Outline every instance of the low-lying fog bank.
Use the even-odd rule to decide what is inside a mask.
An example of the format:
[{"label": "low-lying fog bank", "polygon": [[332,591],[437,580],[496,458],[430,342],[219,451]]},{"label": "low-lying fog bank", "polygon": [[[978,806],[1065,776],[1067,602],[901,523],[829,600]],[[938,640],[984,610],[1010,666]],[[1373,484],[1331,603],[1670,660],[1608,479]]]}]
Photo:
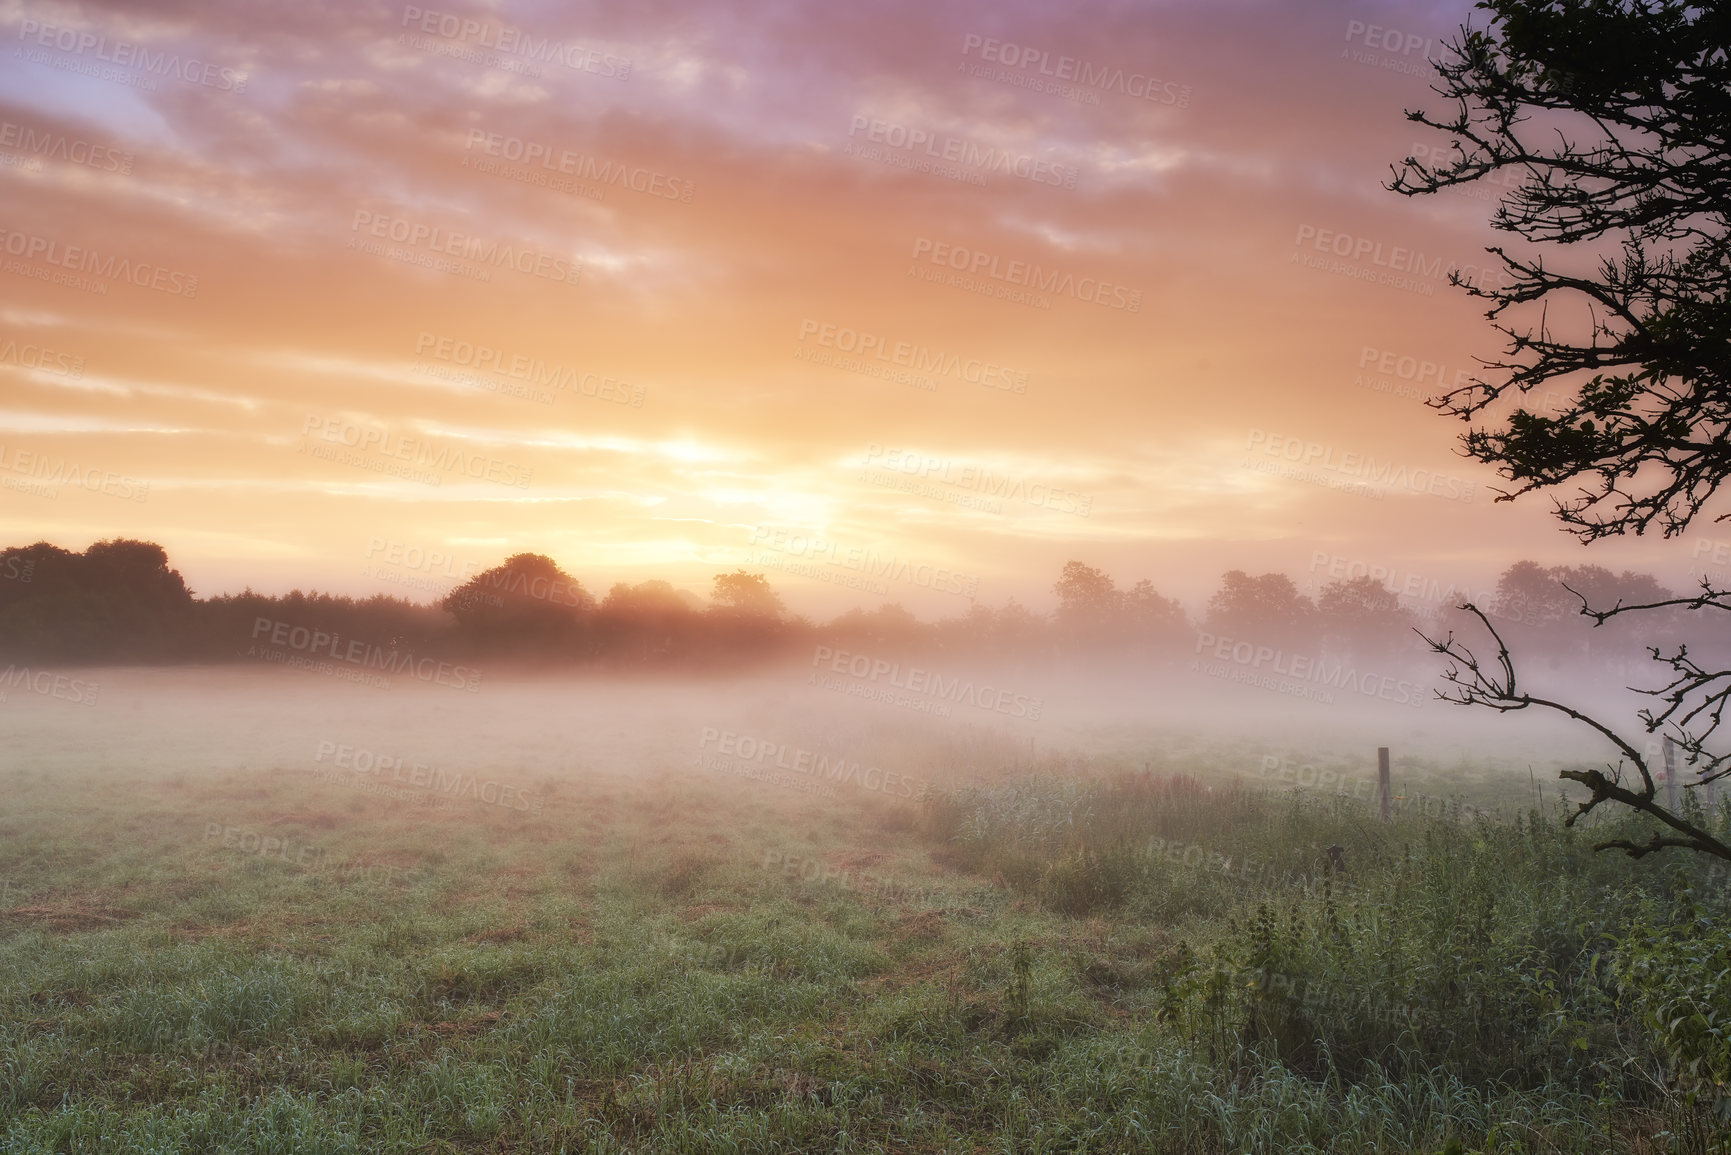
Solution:
[{"label": "low-lying fog bank", "polygon": [[[78,694],[14,686],[0,704],[0,757],[13,768],[91,772],[144,769],[165,773],[233,771],[410,775],[417,766],[523,785],[571,775],[730,772],[793,785],[836,777],[835,764],[879,771],[866,787],[910,797],[928,786],[999,780],[1032,771],[1078,773],[1144,769],[1314,787],[1320,779],[1300,766],[1327,766],[1344,788],[1374,771],[1376,747],[1391,747],[1397,783],[1419,781],[1432,793],[1526,790],[1535,777],[1552,797],[1558,767],[1607,761],[1614,751],[1580,725],[1536,709],[1505,715],[1435,700],[1440,678],[1417,672],[1323,687],[1277,676],[1239,682],[1202,666],[1084,676],[1019,667],[826,660],[725,678],[537,674],[489,669],[472,690],[406,678],[371,686],[309,671],[244,666],[80,669]],[[1641,748],[1651,744],[1633,717],[1641,699],[1613,686],[1568,687],[1558,671],[1534,681],[1533,691],[1592,708]]]}]

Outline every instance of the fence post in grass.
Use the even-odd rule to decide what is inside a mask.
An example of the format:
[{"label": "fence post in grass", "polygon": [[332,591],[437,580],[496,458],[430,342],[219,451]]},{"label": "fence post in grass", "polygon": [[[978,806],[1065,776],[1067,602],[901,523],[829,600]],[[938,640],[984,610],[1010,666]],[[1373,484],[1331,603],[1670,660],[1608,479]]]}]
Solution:
[{"label": "fence post in grass", "polygon": [[1677,794],[1674,747],[1672,739],[1668,735],[1663,738],[1662,744],[1663,756],[1665,766],[1667,809],[1675,813],[1677,809]]},{"label": "fence post in grass", "polygon": [[1390,753],[1388,747],[1378,747],[1377,751],[1378,761],[1378,791],[1380,802],[1380,815],[1383,822],[1389,822],[1391,818],[1392,803],[1390,773]]}]

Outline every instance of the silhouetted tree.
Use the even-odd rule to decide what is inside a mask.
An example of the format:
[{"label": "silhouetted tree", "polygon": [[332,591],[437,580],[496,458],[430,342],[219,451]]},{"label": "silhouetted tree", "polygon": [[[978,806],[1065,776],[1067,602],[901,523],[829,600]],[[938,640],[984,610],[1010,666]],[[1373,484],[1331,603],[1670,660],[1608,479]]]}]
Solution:
[{"label": "silhouetted tree", "polygon": [[758,657],[776,649],[786,640],[795,623],[789,619],[781,599],[763,575],[737,571],[715,575],[710,602],[706,615],[711,625],[713,643],[726,655]]},{"label": "silhouetted tree", "polygon": [[1207,629],[1218,636],[1286,649],[1302,649],[1312,647],[1320,640],[1315,605],[1284,573],[1268,573],[1253,577],[1241,570],[1232,570],[1223,575],[1221,587],[1208,604]]},{"label": "silhouetted tree", "polygon": [[[1528,241],[1579,247],[1576,261],[1557,263],[1492,247],[1508,283],[1455,279],[1490,304],[1486,317],[1510,340],[1504,359],[1486,364],[1494,373],[1431,402],[1440,410],[1468,422],[1544,383],[1560,382],[1568,401],[1552,417],[1517,408],[1499,425],[1470,430],[1462,440],[1469,455],[1496,468],[1516,486],[1500,499],[1584,481],[1579,497],[1556,499],[1558,518],[1585,541],[1659,525],[1668,537],[1680,532],[1731,471],[1731,102],[1731,7],[1669,0],[1487,0],[1488,27],[1466,30],[1438,66],[1438,92],[1454,101],[1447,116],[1409,110],[1407,119],[1449,134],[1453,153],[1434,166],[1409,157],[1389,187],[1405,195],[1428,194],[1508,170],[1523,182],[1501,200],[1491,225]],[[1517,323],[1503,319],[1507,309],[1539,304],[1538,316]]]},{"label": "silhouetted tree", "polygon": [[1414,616],[1400,604],[1398,595],[1388,589],[1380,578],[1363,575],[1332,582],[1323,588],[1316,604],[1325,646],[1350,654],[1357,659],[1394,660],[1423,652],[1413,637]]},{"label": "silhouetted tree", "polygon": [[468,646],[480,652],[571,656],[587,651],[587,629],[594,606],[593,599],[578,582],[544,554],[520,553],[509,558],[501,565],[481,572],[448,594],[437,604],[456,618],[459,634]]},{"label": "silhouetted tree", "polygon": [[6,656],[27,658],[78,653],[100,640],[86,619],[80,594],[83,555],[43,542],[24,547],[10,547],[0,554],[0,586],[0,649]]},{"label": "silhouetted tree", "polygon": [[151,660],[183,656],[194,650],[193,596],[159,544],[133,540],[98,541],[80,554],[42,543],[0,553],[0,575],[17,575],[0,583],[0,651],[16,656],[89,660]]},{"label": "silhouetted tree", "polygon": [[1528,559],[1511,565],[1500,577],[1497,585],[1495,608],[1499,617],[1511,623],[1537,631],[1553,630],[1567,619],[1578,618],[1577,610],[1578,602],[1558,580],[1556,572]]},{"label": "silhouetted tree", "polygon": [[945,651],[1004,659],[1026,656],[1051,657],[1055,626],[1047,619],[1033,612],[1012,598],[1002,607],[995,609],[981,602],[973,602],[964,614],[941,621],[933,628],[938,641]]},{"label": "silhouetted tree", "polygon": [[1188,633],[1188,619],[1179,603],[1160,595],[1149,580],[1141,580],[1129,591],[1120,590],[1105,572],[1077,560],[1067,562],[1053,588],[1060,600],[1053,621],[1060,642],[1074,652],[1105,651],[1146,654],[1175,643]]},{"label": "silhouetted tree", "polygon": [[1145,651],[1173,648],[1193,635],[1188,616],[1176,600],[1159,595],[1150,580],[1144,579],[1123,595],[1123,616],[1127,634]]},{"label": "silhouetted tree", "polygon": [[663,661],[688,653],[696,643],[700,620],[699,604],[693,596],[679,591],[666,581],[654,579],[634,585],[616,582],[596,613],[596,638],[603,652],[626,661],[644,662]]},{"label": "silhouetted tree", "polygon": [[1111,578],[1102,571],[1078,561],[1069,561],[1052,588],[1059,597],[1057,620],[1059,627],[1072,635],[1086,637],[1096,636],[1115,625],[1122,605],[1122,596]]},{"label": "silhouetted tree", "polygon": [[[1585,480],[1580,496],[1554,501],[1563,527],[1587,541],[1659,525],[1667,537],[1683,532],[1731,471],[1731,7],[1674,0],[1483,0],[1490,27],[1466,30],[1439,67],[1439,92],[1455,101],[1449,117],[1409,111],[1408,117],[1453,137],[1452,160],[1432,167],[1409,158],[1391,187],[1405,195],[1430,193],[1510,168],[1524,181],[1501,201],[1492,226],[1533,243],[1589,246],[1572,266],[1492,248],[1509,280],[1505,286],[1452,277],[1490,305],[1486,316],[1510,342],[1493,380],[1478,380],[1431,403],[1468,423],[1542,383],[1556,381],[1572,394],[1554,417],[1515,408],[1500,426],[1472,429],[1463,438],[1466,451],[1516,484],[1501,500]],[[1660,824],[1650,837],[1603,840],[1637,857],[1678,846],[1731,860],[1731,847],[1689,807],[1676,813],[1657,801],[1654,771],[1636,745],[1590,714],[1519,682],[1509,645],[1483,612],[1469,603],[1462,607],[1494,640],[1496,657],[1484,662],[1452,633],[1426,641],[1449,661],[1445,699],[1504,712],[1533,708],[1556,711],[1594,730],[1620,754],[1615,766],[1562,772],[1590,791],[1569,821],[1613,802]],[[1666,684],[1647,690],[1655,704],[1638,715],[1646,732],[1675,736],[1704,781],[1731,773],[1731,757],[1707,750],[1731,698],[1731,670],[1712,669],[1679,644],[1648,653],[1670,670]],[[1599,626],[1626,614],[1731,611],[1731,594],[1703,583],[1699,596],[1594,606],[1583,596],[1577,610]],[[1540,305],[1536,322],[1504,322],[1506,309]],[[1534,118],[1556,131],[1534,131]]]},{"label": "silhouetted tree", "polygon": [[202,653],[218,660],[246,656],[248,649],[270,648],[276,622],[322,632],[332,639],[327,645],[339,653],[352,641],[390,651],[433,652],[448,640],[454,619],[439,608],[387,595],[374,595],[362,598],[296,590],[280,596],[260,595],[249,588],[238,594],[218,596],[199,603],[197,613]]},{"label": "silhouetted tree", "polygon": [[742,620],[779,620],[786,611],[783,603],[762,574],[751,574],[741,569],[731,573],[715,575],[711,600],[711,612]]},{"label": "silhouetted tree", "polygon": [[823,634],[838,644],[884,652],[904,652],[920,648],[935,632],[898,603],[890,603],[871,611],[855,608],[837,617],[824,628]]},{"label": "silhouetted tree", "polygon": [[1552,668],[1560,668],[1564,660],[1620,663],[1644,651],[1644,647],[1661,640],[1661,632],[1675,629],[1675,615],[1649,617],[1644,623],[1645,631],[1638,636],[1633,622],[1619,621],[1594,630],[1580,615],[1581,598],[1596,606],[1659,601],[1672,595],[1651,576],[1625,571],[1620,575],[1596,565],[1543,567],[1529,560],[1512,564],[1500,577],[1490,616],[1499,619],[1502,635],[1524,652],[1545,656]]},{"label": "silhouetted tree", "polygon": [[[1057,626],[1012,599],[996,610],[975,601],[959,616],[927,624],[898,603],[846,612],[820,629],[789,611],[764,576],[740,570],[716,575],[709,603],[660,580],[615,584],[598,606],[577,580],[544,555],[518,554],[466,581],[431,606],[385,595],[357,598],[296,589],[281,595],[244,592],[195,599],[159,545],[115,540],[77,554],[45,542],[0,550],[0,659],[38,656],[68,661],[273,658],[284,648],[343,662],[353,642],[362,654],[410,651],[419,656],[516,656],[573,661],[600,657],[627,664],[693,661],[725,667],[786,653],[821,638],[876,653],[942,651],[1008,660],[1052,658]],[[1072,621],[1092,631],[1088,655],[1155,650],[1188,629],[1182,609],[1144,581],[1121,593],[1104,573],[1077,563],[1066,569]]]},{"label": "silhouetted tree", "polygon": [[1687,639],[1699,657],[1709,642],[1723,642],[1727,637],[1726,623],[1705,621],[1691,622],[1674,607],[1647,612],[1638,619],[1626,615],[1606,620],[1602,625],[1590,626],[1578,612],[1581,604],[1605,607],[1665,602],[1675,596],[1651,575],[1624,570],[1620,574],[1596,565],[1558,566],[1550,572],[1575,601],[1570,626],[1583,637],[1580,653],[1596,666],[1610,664],[1623,671],[1631,660],[1645,656],[1647,647],[1677,645]]},{"label": "silhouetted tree", "polygon": [[1011,597],[1005,605],[994,613],[990,628],[992,639],[1001,652],[1023,652],[1027,650],[1044,648],[1049,639],[1049,625],[1043,618]]}]

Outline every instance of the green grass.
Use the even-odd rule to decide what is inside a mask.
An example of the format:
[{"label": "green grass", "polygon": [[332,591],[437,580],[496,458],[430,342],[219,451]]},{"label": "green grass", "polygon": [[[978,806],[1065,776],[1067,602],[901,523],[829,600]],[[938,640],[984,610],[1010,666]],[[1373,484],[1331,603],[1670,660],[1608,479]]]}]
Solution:
[{"label": "green grass", "polygon": [[[1706,1093],[1667,1089],[1666,1054],[1635,987],[1617,985],[1617,942],[1636,926],[1675,927],[1692,887],[1707,929],[1725,919],[1704,878],[1590,851],[1592,837],[1537,813],[1468,822],[1409,813],[1384,826],[1361,802],[1164,776],[1047,774],[952,790],[921,808],[862,792],[827,800],[720,776],[561,780],[540,817],[486,805],[438,815],[292,774],[57,776],[17,773],[0,782],[8,801],[0,830],[0,1144],[2,1151],[1329,1151],[1725,1151]],[[317,868],[224,846],[212,823],[318,851]],[[1341,846],[1346,874],[1332,871],[1327,847]]]}]

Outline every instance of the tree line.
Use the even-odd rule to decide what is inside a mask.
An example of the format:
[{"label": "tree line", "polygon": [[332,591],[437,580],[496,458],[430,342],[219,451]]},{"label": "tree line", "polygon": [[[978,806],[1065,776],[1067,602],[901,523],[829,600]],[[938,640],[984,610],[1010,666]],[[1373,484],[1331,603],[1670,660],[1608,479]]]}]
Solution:
[{"label": "tree line", "polygon": [[[1451,629],[1458,613],[1446,599],[1425,611],[1412,609],[1381,578],[1363,575],[1329,581],[1313,599],[1286,574],[1228,571],[1200,614],[1194,615],[1143,579],[1123,589],[1102,569],[1071,560],[1053,584],[1057,607],[1042,614],[1012,599],[997,608],[974,602],[958,616],[923,621],[899,604],[853,609],[822,623],[790,612],[763,574],[740,570],[715,575],[707,600],[660,580],[616,584],[601,598],[543,554],[520,553],[470,578],[430,604],[384,595],[358,597],[298,591],[272,596],[251,591],[198,598],[157,543],[112,539],[77,553],[45,542],[0,550],[0,656],[10,661],[122,662],[224,661],[246,656],[299,628],[321,637],[425,654],[638,666],[722,666],[786,656],[817,643],[876,653],[936,653],[1075,664],[1114,660],[1172,660],[1224,639],[1296,653],[1322,653],[1393,664],[1423,657],[1426,648],[1414,630]],[[1504,570],[1488,610],[1508,634],[1553,663],[1621,668],[1655,646],[1676,641],[1677,617],[1643,621],[1640,635],[1621,618],[1596,629],[1578,613],[1582,596],[1597,605],[1656,602],[1672,595],[1650,575],[1588,567],[1547,567],[1523,560]]]}]

